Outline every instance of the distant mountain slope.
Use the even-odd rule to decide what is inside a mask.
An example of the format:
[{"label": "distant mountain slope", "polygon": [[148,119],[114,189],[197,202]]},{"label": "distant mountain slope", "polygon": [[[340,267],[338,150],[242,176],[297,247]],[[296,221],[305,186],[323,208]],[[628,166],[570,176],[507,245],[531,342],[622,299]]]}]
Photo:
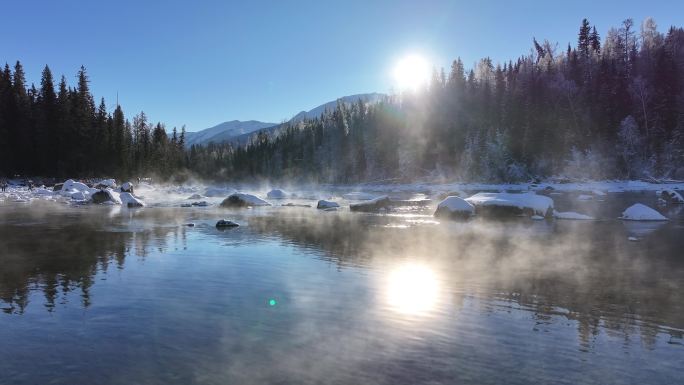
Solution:
[{"label": "distant mountain slope", "polygon": [[186,132],[186,144],[188,147],[194,144],[205,144],[211,142],[219,142],[228,141],[237,136],[250,133],[272,126],[276,125],[276,123],[272,123],[256,121],[255,120],[245,121],[234,120],[232,121],[224,122],[213,127],[195,132]]},{"label": "distant mountain slope", "polygon": [[194,144],[206,144],[210,142],[214,142],[218,143],[231,141],[242,144],[245,144],[254,133],[261,130],[272,134],[285,125],[319,117],[328,110],[333,110],[339,101],[347,104],[351,104],[359,100],[364,100],[365,103],[374,104],[379,102],[387,95],[379,93],[367,93],[347,96],[320,105],[308,111],[302,111],[298,113],[286,123],[279,124],[256,121],[240,121],[236,120],[225,122],[213,127],[196,132],[186,132],[186,146],[188,147]]}]

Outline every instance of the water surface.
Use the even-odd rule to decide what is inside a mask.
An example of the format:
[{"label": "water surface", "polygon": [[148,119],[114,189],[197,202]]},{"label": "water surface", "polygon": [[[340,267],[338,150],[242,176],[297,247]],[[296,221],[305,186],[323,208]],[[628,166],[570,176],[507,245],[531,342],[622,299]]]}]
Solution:
[{"label": "water surface", "polygon": [[[76,207],[38,202],[28,205],[0,205],[0,384],[439,384],[444,383],[679,384],[684,356],[684,246],[682,213],[673,207],[669,223],[626,223],[614,219],[626,205],[646,198],[635,194],[610,196],[605,202],[572,203],[603,219],[595,221],[474,220],[466,223],[437,221],[430,216],[431,208],[408,208],[382,215],[320,211],[310,208],[280,207],[235,211],[207,208],[150,208],[134,210],[106,207]],[[222,217],[242,223],[240,228],[220,231],[213,224]]]}]

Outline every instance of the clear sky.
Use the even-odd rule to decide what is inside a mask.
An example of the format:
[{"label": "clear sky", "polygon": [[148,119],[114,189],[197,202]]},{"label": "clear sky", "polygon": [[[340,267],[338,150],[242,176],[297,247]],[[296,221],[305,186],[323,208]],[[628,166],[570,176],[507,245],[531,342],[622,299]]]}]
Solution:
[{"label": "clear sky", "polygon": [[369,92],[389,92],[392,86],[391,70],[401,57],[414,52],[424,56],[437,66],[447,67],[459,55],[469,68],[480,57],[489,56],[496,61],[507,61],[530,51],[532,37],[558,42],[561,50],[571,41],[574,47],[581,18],[587,17],[603,37],[607,30],[630,16],[638,27],[646,16],[653,16],[663,32],[671,25],[684,26],[684,1],[550,1],[358,1],[354,0],[336,1],[226,1],[127,1],[22,0],[1,2],[0,43],[0,60],[12,64],[18,59],[24,64],[29,82],[38,84],[42,67],[47,63],[58,78],[62,73],[74,85],[76,71],[82,64],[87,68],[97,102],[103,95],[111,111],[115,104],[116,92],[128,118],[143,109],[152,120],[166,122],[168,128],[185,124],[192,132],[232,119],[280,122],[297,113],[344,95]]}]

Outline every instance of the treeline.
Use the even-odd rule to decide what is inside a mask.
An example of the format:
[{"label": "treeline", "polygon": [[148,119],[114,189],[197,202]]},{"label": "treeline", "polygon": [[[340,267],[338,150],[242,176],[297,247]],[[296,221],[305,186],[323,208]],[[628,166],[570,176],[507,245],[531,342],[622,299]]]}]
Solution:
[{"label": "treeline", "polygon": [[17,61],[13,69],[7,64],[0,73],[0,175],[10,176],[19,175],[61,177],[114,176],[122,178],[153,173],[164,176],[168,176],[186,166],[184,147],[185,128],[178,134],[175,127],[170,138],[163,124],[152,124],[142,112],[134,117],[132,122],[126,119],[121,108],[118,104],[112,113],[108,112],[104,98],[97,106],[89,89],[89,81],[85,68],[81,67],[77,74],[77,85],[71,88],[63,75],[56,90],[52,73],[47,65],[42,72],[39,88],[27,85],[22,64]]},{"label": "treeline", "polygon": [[684,29],[672,27],[663,35],[650,17],[637,29],[631,19],[625,20],[619,28],[611,28],[603,40],[586,18],[581,24],[576,45],[561,49],[547,41],[539,42],[534,38],[531,53],[508,63],[496,64],[489,58],[482,59],[468,71],[460,59],[455,60],[449,72],[436,70],[426,90],[395,95],[376,105],[340,104],[320,118],[282,128],[278,135],[257,134],[247,147],[236,148],[229,144],[190,148],[190,168],[204,176],[238,178],[262,177],[270,179],[295,178],[321,182],[354,182],[374,180],[429,178],[456,178],[468,180],[512,181],[555,175],[574,177],[605,178],[682,177],[684,158]]}]

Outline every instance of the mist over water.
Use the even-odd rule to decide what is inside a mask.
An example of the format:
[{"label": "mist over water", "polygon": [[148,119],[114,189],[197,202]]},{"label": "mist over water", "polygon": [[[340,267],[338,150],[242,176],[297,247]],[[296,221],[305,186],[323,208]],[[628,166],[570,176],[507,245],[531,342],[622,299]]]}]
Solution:
[{"label": "mist over water", "polygon": [[[66,207],[35,201],[31,206],[0,205],[0,384],[77,383],[127,384],[324,383],[356,384],[489,383],[557,383],[670,384],[679,382],[684,354],[684,268],[681,212],[672,212],[670,222],[641,224],[610,220],[586,221],[476,220],[461,223],[433,219],[433,207],[410,207],[382,215],[292,207],[274,207],[234,211],[218,209],[156,207],[134,210],[105,207]],[[577,205],[598,218],[616,218],[615,212],[643,196],[624,193],[601,202],[578,202],[572,197],[554,197],[558,205]],[[214,225],[219,218],[235,219],[242,227],[220,231]],[[628,236],[638,236],[640,242],[628,242]]]}]

